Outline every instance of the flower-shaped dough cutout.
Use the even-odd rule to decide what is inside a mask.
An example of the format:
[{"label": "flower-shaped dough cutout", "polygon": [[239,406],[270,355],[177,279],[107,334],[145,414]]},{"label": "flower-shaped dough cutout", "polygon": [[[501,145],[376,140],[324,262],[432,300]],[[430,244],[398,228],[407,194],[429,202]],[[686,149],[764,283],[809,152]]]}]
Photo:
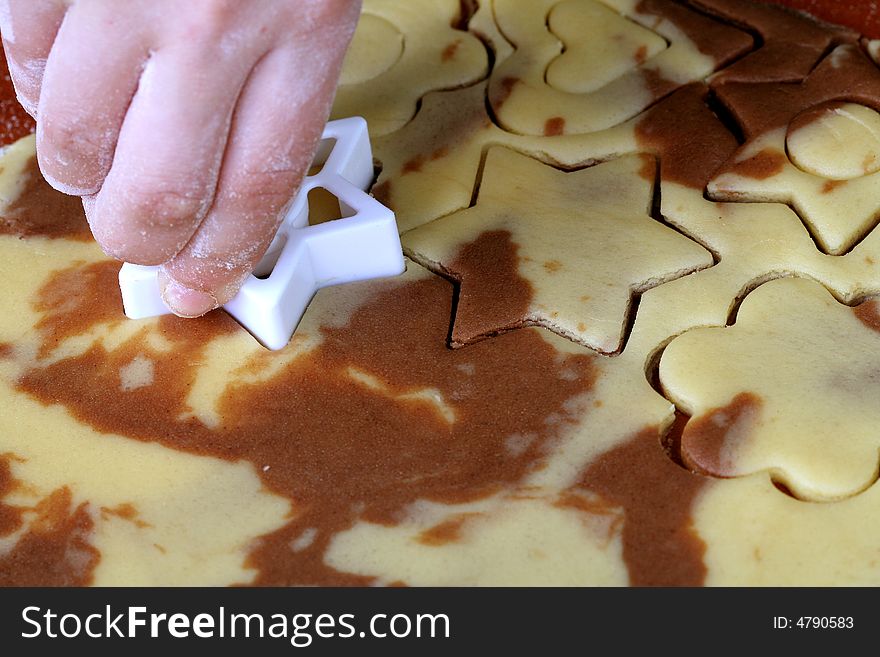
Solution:
[{"label": "flower-shaped dough cutout", "polygon": [[[801,85],[734,83],[718,85],[715,91],[743,127],[748,140],[717,173],[708,186],[709,197],[721,201],[777,202],[792,205],[809,229],[820,248],[831,256],[846,253],[876,225],[880,209],[875,161],[880,104],[880,70],[855,46],[840,46],[829,55]],[[845,144],[841,141],[844,131],[847,135]]]},{"label": "flower-shaped dough cutout", "polygon": [[711,254],[696,243],[649,217],[656,165],[652,155],[630,155],[569,174],[510,150],[496,147],[489,150],[476,205],[406,233],[402,239],[409,255],[427,267],[459,280],[461,284],[451,341],[457,346],[523,325],[540,325],[605,354],[620,350],[633,297],[647,289],[714,264]]},{"label": "flower-shaped dough cutout", "polygon": [[[604,129],[628,120],[683,84],[699,80],[752,47],[753,39],[747,34],[670,0],[568,0],[557,6],[558,0],[537,0],[527,3],[510,0],[494,0],[493,7],[500,32],[515,46],[515,51],[495,67],[490,78],[489,99],[500,125],[510,131],[527,135],[588,133]],[[584,30],[577,39],[590,54],[591,61],[578,64],[562,50],[572,42],[578,26]],[[557,15],[570,22],[575,33],[553,34],[563,21]],[[668,48],[659,42],[668,41]]]},{"label": "flower-shaped dough cutout", "polygon": [[402,127],[415,115],[419,99],[428,92],[468,85],[484,77],[488,71],[488,57],[485,47],[475,35],[452,27],[463,11],[459,0],[365,0],[362,15],[345,62],[332,112],[331,118],[361,116],[367,119],[371,136],[384,135]]},{"label": "flower-shaped dough cutout", "polygon": [[667,397],[692,418],[685,426],[681,442],[682,459],[690,468],[719,477],[735,477],[765,471],[803,500],[825,501],[846,498],[866,489],[876,480],[880,447],[880,308],[874,299],[852,308],[839,303],[825,288],[812,280],[791,278],[764,283],[745,298],[733,326],[692,329],[672,341],[663,353],[660,364],[660,382]]}]

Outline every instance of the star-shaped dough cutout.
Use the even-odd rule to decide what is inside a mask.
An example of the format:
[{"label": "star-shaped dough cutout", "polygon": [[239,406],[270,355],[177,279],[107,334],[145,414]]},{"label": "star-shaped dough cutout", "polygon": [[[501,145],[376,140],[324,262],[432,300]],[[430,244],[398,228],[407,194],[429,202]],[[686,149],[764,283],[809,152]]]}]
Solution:
[{"label": "star-shaped dough cutout", "polygon": [[[801,85],[730,83],[716,86],[717,95],[730,110],[743,128],[747,141],[716,174],[708,186],[708,193],[713,200],[786,203],[794,207],[824,252],[835,256],[846,253],[874,227],[880,214],[880,196],[876,193],[880,177],[867,160],[863,176],[851,177],[850,172],[840,176],[824,175],[798,167],[793,160],[792,136],[808,127],[829,103],[850,103],[872,111],[880,110],[880,71],[856,46],[839,46],[829,55]],[[827,159],[831,160],[841,155],[833,148],[828,150]]]},{"label": "star-shaped dough cutout", "polygon": [[634,298],[644,290],[714,264],[711,254],[696,243],[650,217],[656,162],[650,155],[629,155],[585,169],[567,173],[505,148],[496,147],[489,150],[475,206],[437,220],[405,234],[402,239],[409,256],[430,268],[460,281],[460,291],[452,332],[452,345],[460,345],[524,325],[540,325],[605,354],[620,351]]},{"label": "star-shaped dough cutout", "polygon": [[665,350],[660,361],[660,382],[665,395],[692,418],[685,426],[681,442],[682,460],[695,470],[719,477],[737,477],[765,471],[800,498],[815,501],[842,499],[862,492],[876,480],[880,442],[880,308],[876,298],[851,309],[835,300],[823,286],[806,278],[776,279],[757,288],[743,301],[733,327],[695,328],[674,339]]}]

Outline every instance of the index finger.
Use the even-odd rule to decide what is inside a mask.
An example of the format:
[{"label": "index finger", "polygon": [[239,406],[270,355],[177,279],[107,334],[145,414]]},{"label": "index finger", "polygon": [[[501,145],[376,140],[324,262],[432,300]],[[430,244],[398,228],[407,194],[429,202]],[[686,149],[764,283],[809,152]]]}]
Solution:
[{"label": "index finger", "polygon": [[172,310],[183,316],[197,316],[229,301],[262,258],[282,218],[282,212],[296,192],[308,167],[328,116],[346,42],[306,48],[288,48],[271,52],[255,69],[238,104],[213,206],[188,244],[169,262],[163,266],[163,297]]}]

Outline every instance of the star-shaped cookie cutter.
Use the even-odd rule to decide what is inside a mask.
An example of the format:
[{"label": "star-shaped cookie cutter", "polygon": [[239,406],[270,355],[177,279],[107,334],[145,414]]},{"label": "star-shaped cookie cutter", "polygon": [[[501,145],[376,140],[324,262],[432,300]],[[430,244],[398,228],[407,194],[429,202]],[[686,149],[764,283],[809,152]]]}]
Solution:
[{"label": "star-shaped cookie cutter", "polygon": [[[401,274],[405,266],[394,213],[365,192],[373,177],[373,162],[366,121],[358,116],[327,122],[312,169],[320,165],[320,171],[305,178],[265,256],[234,298],[222,307],[269,349],[281,349],[287,344],[316,291],[328,286]],[[125,263],[118,274],[125,315],[133,320],[171,313],[162,299],[157,278],[159,267]],[[342,218],[309,226],[308,194],[314,188],[324,188],[338,199]]]}]

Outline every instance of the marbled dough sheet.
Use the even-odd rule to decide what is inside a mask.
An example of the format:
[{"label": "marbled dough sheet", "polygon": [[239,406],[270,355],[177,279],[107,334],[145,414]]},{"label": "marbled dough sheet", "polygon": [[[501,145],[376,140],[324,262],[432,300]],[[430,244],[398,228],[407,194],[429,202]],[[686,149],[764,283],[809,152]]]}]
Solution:
[{"label": "marbled dough sheet", "polygon": [[[838,26],[775,5],[744,0],[366,0],[333,113],[368,119],[378,174],[371,193],[395,210],[408,262],[404,276],[319,291],[287,349],[270,353],[221,310],[195,321],[168,316],[134,322],[123,317],[117,281],[118,266],[93,243],[79,202],[47,187],[36,165],[31,120],[15,105],[7,75],[0,108],[0,429],[0,585],[851,585],[880,584],[880,315],[880,41],[880,19],[873,3],[785,0]],[[312,221],[331,218],[334,199],[313,199]]]}]

